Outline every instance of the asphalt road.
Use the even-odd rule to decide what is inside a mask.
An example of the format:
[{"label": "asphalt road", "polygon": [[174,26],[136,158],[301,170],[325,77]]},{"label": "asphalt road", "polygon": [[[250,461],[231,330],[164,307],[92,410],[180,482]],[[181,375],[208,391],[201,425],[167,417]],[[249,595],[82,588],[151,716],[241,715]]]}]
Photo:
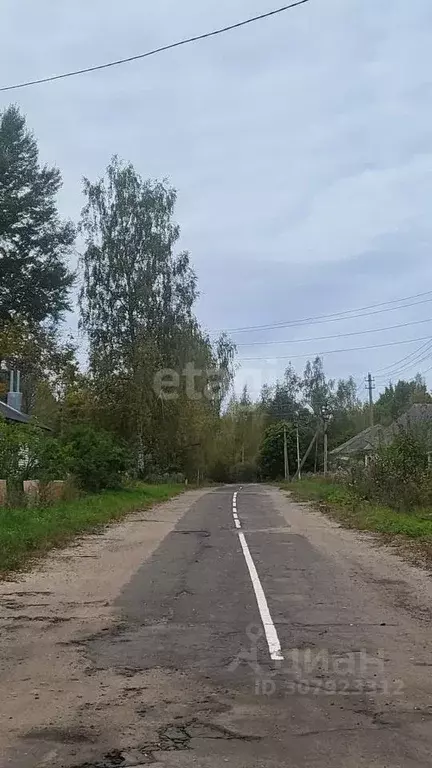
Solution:
[{"label": "asphalt road", "polygon": [[[164,679],[160,692],[143,711],[143,753],[165,766],[197,765],[201,768],[228,765],[236,768],[323,767],[340,768],[384,766],[407,768],[432,765],[431,690],[428,667],[414,670],[418,679],[406,669],[407,659],[401,659],[397,633],[402,630],[396,611],[375,605],[368,594],[305,536],[291,531],[288,514],[282,514],[273,494],[260,486],[247,486],[238,490],[224,487],[206,495],[192,507],[135,576],[118,600],[123,621],[114,636],[93,638],[86,650],[97,667],[113,668],[131,675],[150,670]],[[263,615],[271,640],[267,640],[255,588],[262,589],[270,617]],[[243,534],[260,582],[254,584],[240,538]],[[277,635],[281,648],[281,660],[271,660],[271,643]],[[237,491],[235,508],[238,524],[233,517],[233,494]]]},{"label": "asphalt road", "polygon": [[4,722],[15,728],[10,739],[0,727],[0,753],[7,768],[127,768],[131,766],[233,768],[414,768],[432,766],[431,580],[358,535],[332,526],[320,514],[293,503],[275,488],[252,485],[217,488],[201,495],[190,494],[123,523],[63,554],[52,571],[30,577],[20,589],[11,584],[2,600],[10,616],[2,629],[10,638],[2,641],[0,693],[9,707]]}]

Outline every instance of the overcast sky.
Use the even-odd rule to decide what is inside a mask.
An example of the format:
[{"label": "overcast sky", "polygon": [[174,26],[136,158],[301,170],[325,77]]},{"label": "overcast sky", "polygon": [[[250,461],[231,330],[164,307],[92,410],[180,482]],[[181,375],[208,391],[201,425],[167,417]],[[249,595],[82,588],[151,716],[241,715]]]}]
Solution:
[{"label": "overcast sky", "polygon": [[[182,228],[182,247],[189,249],[201,288],[198,317],[208,330],[275,323],[369,305],[432,290],[432,0],[311,0],[308,4],[238,31],[117,68],[0,95],[0,109],[13,101],[21,107],[39,142],[42,161],[59,166],[65,180],[59,203],[62,214],[77,220],[82,204],[81,179],[102,174],[113,152],[132,162],[143,176],[168,177],[178,190],[177,218]],[[137,53],[278,7],[277,0],[135,0],[54,2],[50,0],[2,0],[0,68],[2,86]],[[293,343],[292,339],[343,334],[432,318],[432,301],[420,305],[347,321],[232,335],[240,343],[277,340],[291,343],[239,347],[239,358],[269,358],[244,363],[238,374],[238,387],[247,379],[256,392],[265,380],[274,380],[290,359],[301,370],[307,355],[320,351],[432,337],[432,321],[393,330],[305,343]],[[352,374],[359,383],[370,369],[381,386],[383,368],[417,350],[424,341],[324,356],[327,373],[336,378]],[[403,373],[408,375],[432,366],[432,357]]]}]

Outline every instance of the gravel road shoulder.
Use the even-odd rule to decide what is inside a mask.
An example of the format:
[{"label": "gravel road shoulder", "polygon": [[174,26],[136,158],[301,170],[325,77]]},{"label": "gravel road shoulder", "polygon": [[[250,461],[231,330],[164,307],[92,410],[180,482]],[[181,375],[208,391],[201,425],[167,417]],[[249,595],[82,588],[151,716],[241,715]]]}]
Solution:
[{"label": "gravel road shoulder", "polygon": [[383,539],[376,534],[360,532],[344,528],[309,503],[295,502],[290,498],[290,494],[272,488],[268,488],[275,506],[289,522],[293,533],[305,536],[309,541],[346,571],[347,578],[355,581],[360,579],[366,584],[377,587],[373,591],[396,607],[405,609],[410,616],[430,621],[432,618],[432,582],[430,572],[411,564],[390,545],[383,545]]}]

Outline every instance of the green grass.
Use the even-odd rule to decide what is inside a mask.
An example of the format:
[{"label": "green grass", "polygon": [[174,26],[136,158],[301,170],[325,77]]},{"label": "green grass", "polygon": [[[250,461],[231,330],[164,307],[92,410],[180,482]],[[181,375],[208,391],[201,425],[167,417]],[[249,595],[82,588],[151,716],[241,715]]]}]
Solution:
[{"label": "green grass", "polygon": [[319,478],[308,478],[297,482],[281,485],[282,489],[291,491],[296,500],[317,502],[323,510],[346,527],[386,534],[391,537],[402,536],[412,539],[422,539],[427,544],[432,545],[432,509],[417,509],[407,512],[400,512],[388,507],[372,504],[358,499],[349,487]]},{"label": "green grass", "polygon": [[64,546],[75,536],[85,533],[98,531],[106,524],[120,519],[130,512],[143,509],[171,498],[184,490],[184,486],[172,484],[150,485],[140,484],[133,488],[116,491],[109,491],[46,507],[12,509],[0,508],[0,575],[21,569],[27,564],[30,558],[41,555],[55,547]]}]

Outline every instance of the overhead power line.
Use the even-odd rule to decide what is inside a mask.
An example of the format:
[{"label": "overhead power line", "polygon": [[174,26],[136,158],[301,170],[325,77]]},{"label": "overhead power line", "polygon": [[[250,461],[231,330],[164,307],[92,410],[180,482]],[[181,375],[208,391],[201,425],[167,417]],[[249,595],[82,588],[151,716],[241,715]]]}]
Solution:
[{"label": "overhead power line", "polygon": [[97,65],[91,66],[60,74],[20,83],[7,86],[0,87],[0,92],[14,90],[72,77],[113,67],[150,57],[163,52],[220,35],[277,15],[308,2],[310,0],[297,0],[297,1],[276,9],[218,29],[174,42],[143,53],[123,58]]},{"label": "overhead power line", "polygon": [[411,321],[381,328],[376,328],[358,331],[322,336],[285,340],[269,340],[240,343],[236,344],[237,347],[262,346],[280,344],[286,344],[303,343],[311,341],[328,340],[343,337],[349,337],[363,335],[370,333],[384,332],[387,331],[415,325],[423,324],[432,322],[432,318],[427,319]]},{"label": "overhead power line", "polygon": [[374,345],[369,345],[357,347],[328,350],[293,355],[275,356],[265,356],[246,358],[239,358],[239,362],[246,362],[268,360],[266,361],[279,360],[288,360],[302,358],[309,358],[319,356],[323,356],[331,354],[382,348],[412,343],[416,343],[422,341],[430,340],[430,336],[426,336],[413,339],[401,340]]},{"label": "overhead power line", "polygon": [[432,340],[429,340],[426,345],[422,345],[422,350],[420,354],[416,353],[415,356],[408,360],[400,367],[395,367],[385,374],[380,374],[375,378],[388,380],[398,376],[420,365],[431,358],[432,350]]},{"label": "overhead power line", "polygon": [[429,367],[425,370],[421,372],[421,376],[425,376],[424,375],[432,370],[432,366]]},{"label": "overhead power line", "polygon": [[[387,366],[378,369],[378,371],[386,371],[386,373],[380,373],[374,377],[377,379],[386,380],[387,381],[419,365],[423,362],[431,357],[432,353],[432,340],[430,337],[427,341],[422,343],[415,351]],[[357,391],[363,387],[364,378],[355,384]],[[429,368],[422,373],[426,373],[430,370]]]},{"label": "overhead power line", "polygon": [[[243,333],[255,331],[262,331],[313,324],[318,324],[330,322],[336,322],[344,320],[349,320],[397,310],[432,302],[432,291],[428,291],[410,296],[357,308],[324,315],[319,315],[297,319],[262,325],[225,329],[219,329],[211,332],[214,334],[223,333]],[[401,306],[388,306],[415,299],[420,298],[428,295],[430,298],[411,303],[405,304]],[[375,311],[367,311],[378,307],[384,307]]]},{"label": "overhead power line", "polygon": [[[402,364],[414,357],[414,358],[420,354],[418,353],[423,353],[424,349],[431,343],[432,339],[430,339],[422,344],[416,350],[396,361],[390,364],[377,369],[376,368],[376,373],[381,375],[383,371],[387,372],[391,369],[396,369]],[[383,375],[388,376],[388,372]]]},{"label": "overhead power line", "polygon": [[427,362],[431,359],[431,354],[432,346],[428,348],[425,354],[419,356],[413,360],[408,363],[404,365],[404,367],[392,372],[388,375],[386,377],[382,376],[378,377],[381,381],[385,381],[394,380],[403,376],[407,376],[410,371],[418,371],[420,365]]}]

